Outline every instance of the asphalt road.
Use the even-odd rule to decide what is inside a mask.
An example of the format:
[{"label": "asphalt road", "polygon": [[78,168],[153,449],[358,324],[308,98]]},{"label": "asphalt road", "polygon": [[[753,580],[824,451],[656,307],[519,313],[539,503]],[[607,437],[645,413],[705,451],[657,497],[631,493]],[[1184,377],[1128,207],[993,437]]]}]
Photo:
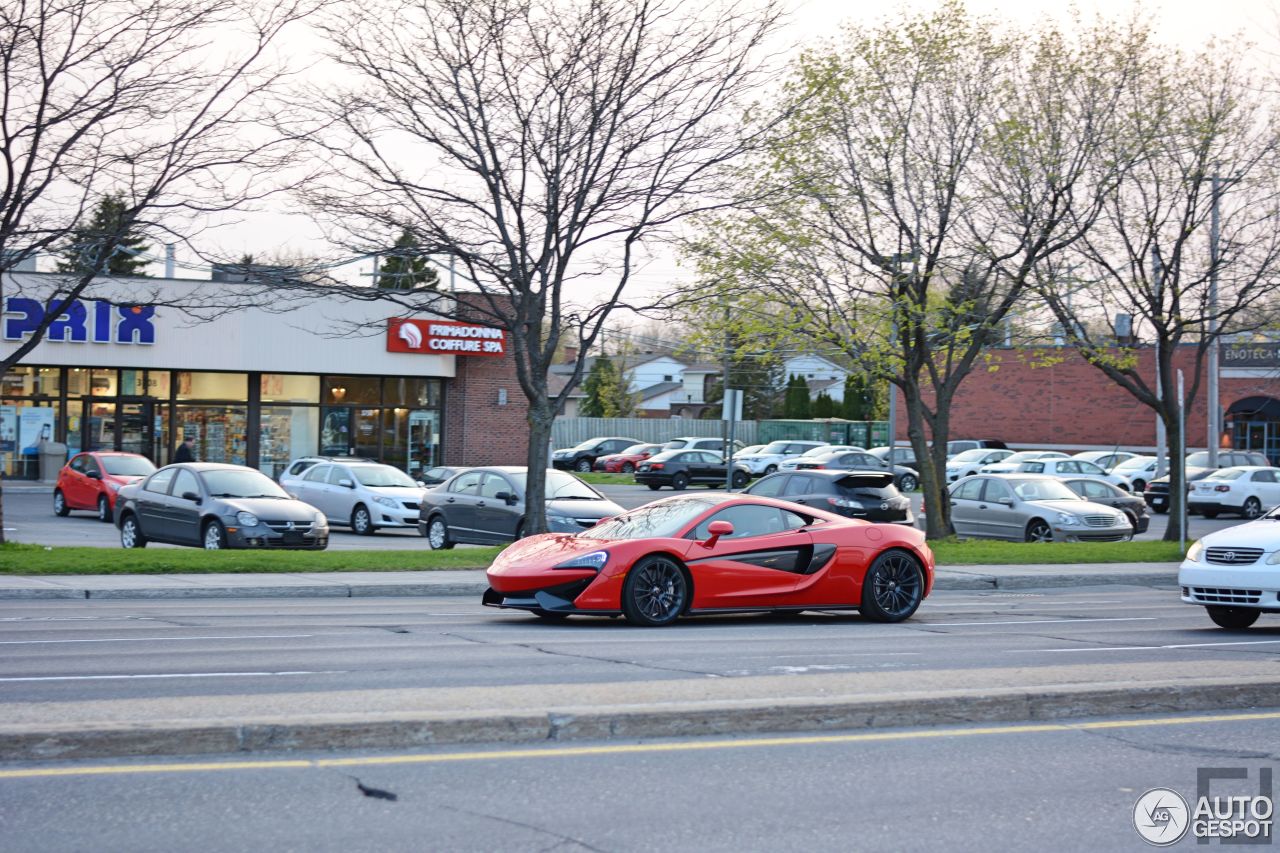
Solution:
[{"label": "asphalt road", "polygon": [[1175,670],[1181,662],[1256,662],[1260,673],[1280,659],[1280,617],[1265,617],[1248,633],[1215,629],[1201,608],[1180,604],[1173,589],[1098,587],[1005,593],[939,592],[927,600],[913,620],[895,626],[872,623],[855,614],[815,613],[786,618],[763,615],[690,619],[662,629],[634,629],[621,620],[582,617],[553,625],[519,612],[489,610],[466,598],[151,601],[139,600],[0,601],[0,700],[8,703],[243,695],[518,685],[588,684],[875,672],[918,673],[923,681],[941,670],[1020,669],[1137,664],[1154,677]]},{"label": "asphalt road", "polygon": [[[1135,801],[1151,788],[1168,786],[1194,803],[1198,767],[1242,767],[1250,779],[1213,788],[1215,795],[1255,794],[1259,770],[1280,761],[1280,712],[1261,712],[1246,720],[1229,715],[1086,721],[1019,726],[882,730],[807,737],[708,739],[517,748],[440,749],[398,754],[286,755],[182,763],[101,761],[58,764],[50,777],[42,767],[0,767],[0,818],[7,851],[115,850],[484,851],[842,851],[1149,850],[1133,826]],[[1188,837],[1174,849],[1195,849]]]},{"label": "asphalt road", "polygon": [[[51,510],[52,487],[37,490],[26,487],[21,490],[7,490],[4,496],[4,523],[6,534],[14,541],[50,545],[119,547],[119,533],[113,525],[98,522],[92,513],[76,512],[65,518],[56,517]],[[343,527],[333,527],[329,547],[334,550],[364,550],[427,549],[429,544],[414,530],[379,530],[375,536],[358,536]],[[669,489],[652,491],[642,486],[599,486],[600,491],[627,510],[675,493]],[[1192,539],[1242,522],[1239,518],[1221,517],[1211,521],[1198,516],[1192,516],[1189,529]],[[1149,531],[1136,537],[1141,540],[1158,540],[1164,536],[1168,515],[1153,515]],[[911,494],[914,509],[918,514],[921,495]],[[149,547],[175,547],[157,544]]]}]

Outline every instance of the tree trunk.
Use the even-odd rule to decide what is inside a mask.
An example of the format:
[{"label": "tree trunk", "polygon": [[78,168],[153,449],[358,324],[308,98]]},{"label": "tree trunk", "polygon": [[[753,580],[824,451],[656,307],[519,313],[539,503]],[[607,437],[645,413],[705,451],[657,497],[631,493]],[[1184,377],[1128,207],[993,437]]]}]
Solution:
[{"label": "tree trunk", "polygon": [[0,472],[0,545],[4,544],[8,541],[5,535],[4,518],[4,513],[3,509],[4,505],[3,488],[5,476]]},{"label": "tree trunk", "polygon": [[1169,512],[1164,541],[1178,541],[1184,537],[1183,525],[1184,509],[1186,503],[1187,489],[1185,474],[1185,459],[1181,451],[1182,426],[1179,422],[1177,401],[1175,388],[1175,396],[1166,396],[1160,414],[1165,424],[1169,453]]},{"label": "tree trunk", "polygon": [[[904,406],[908,417],[908,433],[917,461],[923,500],[926,511],[926,534],[928,539],[942,539],[952,534],[949,494],[945,482],[945,461],[940,470],[932,457],[932,450],[927,444],[926,437],[924,404],[915,385],[903,389]],[[941,450],[945,460],[945,443]]]},{"label": "tree trunk", "polygon": [[527,417],[529,426],[529,443],[527,451],[528,474],[526,480],[524,534],[529,535],[547,532],[546,513],[546,488],[545,477],[534,476],[534,472],[546,470],[549,466],[550,443],[555,412],[552,403],[544,396],[536,400],[531,400]]}]

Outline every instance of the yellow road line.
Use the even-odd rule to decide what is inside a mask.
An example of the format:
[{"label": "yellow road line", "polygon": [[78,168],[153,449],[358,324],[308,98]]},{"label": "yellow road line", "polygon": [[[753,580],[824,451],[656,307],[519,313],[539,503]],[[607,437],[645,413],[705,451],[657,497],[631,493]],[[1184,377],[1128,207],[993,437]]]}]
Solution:
[{"label": "yellow road line", "polygon": [[664,743],[541,748],[535,747],[504,750],[306,760],[294,759],[106,766],[55,767],[0,770],[0,779],[30,779],[34,778],[162,773],[188,773],[235,770],[304,769],[524,759],[553,758],[810,745],[825,745],[1018,734],[1080,731],[1274,720],[1280,720],[1280,711],[1234,714],[1168,717],[1074,723],[1050,723],[832,735],[747,738]]}]

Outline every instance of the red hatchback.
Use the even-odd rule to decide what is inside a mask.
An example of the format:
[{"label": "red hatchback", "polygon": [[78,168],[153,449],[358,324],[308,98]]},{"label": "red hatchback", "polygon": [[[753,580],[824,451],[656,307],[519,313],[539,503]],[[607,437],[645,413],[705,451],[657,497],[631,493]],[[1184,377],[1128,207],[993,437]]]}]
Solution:
[{"label": "red hatchback", "polygon": [[661,450],[662,444],[636,444],[618,453],[604,456],[597,459],[594,466],[596,470],[612,473],[633,473],[638,463],[647,459]]},{"label": "red hatchback", "polygon": [[100,521],[111,522],[117,493],[121,487],[145,477],[156,470],[156,466],[144,456],[129,453],[97,451],[77,454],[60,470],[53,497],[55,515],[66,516],[72,510],[91,510],[96,512]]}]

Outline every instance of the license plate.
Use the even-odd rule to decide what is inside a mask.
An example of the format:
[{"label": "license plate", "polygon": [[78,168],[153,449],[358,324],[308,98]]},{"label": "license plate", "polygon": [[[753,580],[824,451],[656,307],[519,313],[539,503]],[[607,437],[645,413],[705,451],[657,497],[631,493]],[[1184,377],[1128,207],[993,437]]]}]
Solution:
[{"label": "license plate", "polygon": [[302,533],[295,531],[287,531],[283,533],[283,543],[286,545],[300,545],[304,542]]},{"label": "license plate", "polygon": [[1152,505],[1156,507],[1160,507],[1164,506],[1165,502],[1164,498],[1153,498]]}]

